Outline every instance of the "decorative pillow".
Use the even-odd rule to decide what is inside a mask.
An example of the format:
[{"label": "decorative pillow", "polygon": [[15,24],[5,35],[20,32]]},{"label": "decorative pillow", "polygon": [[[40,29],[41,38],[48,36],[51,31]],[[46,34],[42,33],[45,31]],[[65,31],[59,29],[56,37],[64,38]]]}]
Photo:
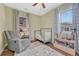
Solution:
[{"label": "decorative pillow", "polygon": [[59,38],[64,39],[68,38],[67,37],[67,33],[63,31],[64,32],[60,33]]},{"label": "decorative pillow", "polygon": [[73,39],[73,35],[72,32],[68,31],[64,31],[61,33],[60,34],[59,38],[64,39]]},{"label": "decorative pillow", "polygon": [[73,39],[73,33],[71,32],[69,32],[67,38],[68,39]]}]

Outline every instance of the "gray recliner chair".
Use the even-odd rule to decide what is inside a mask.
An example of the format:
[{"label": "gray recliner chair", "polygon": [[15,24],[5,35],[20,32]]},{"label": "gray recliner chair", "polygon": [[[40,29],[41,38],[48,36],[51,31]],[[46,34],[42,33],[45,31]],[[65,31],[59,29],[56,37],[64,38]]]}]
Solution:
[{"label": "gray recliner chair", "polygon": [[18,37],[16,32],[10,31],[5,31],[6,36],[8,41],[8,48],[11,50],[16,52],[17,53],[21,52],[22,51],[29,46],[31,41],[30,40],[29,38],[21,39]]}]

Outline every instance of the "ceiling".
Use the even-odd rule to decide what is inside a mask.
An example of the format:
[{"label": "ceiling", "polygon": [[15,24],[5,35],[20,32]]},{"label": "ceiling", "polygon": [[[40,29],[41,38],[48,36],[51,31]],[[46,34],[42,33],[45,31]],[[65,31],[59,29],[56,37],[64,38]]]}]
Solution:
[{"label": "ceiling", "polygon": [[6,6],[19,10],[30,13],[40,16],[41,16],[49,11],[54,9],[62,4],[63,3],[45,3],[46,7],[47,8],[43,8],[41,5],[41,3],[37,4],[39,5],[33,6],[31,6],[35,3],[5,3]]}]

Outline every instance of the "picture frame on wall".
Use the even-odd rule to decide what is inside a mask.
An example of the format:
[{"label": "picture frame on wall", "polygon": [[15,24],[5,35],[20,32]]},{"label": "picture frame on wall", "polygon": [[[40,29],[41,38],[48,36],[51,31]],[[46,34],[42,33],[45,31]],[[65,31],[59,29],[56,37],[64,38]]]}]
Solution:
[{"label": "picture frame on wall", "polygon": [[29,38],[29,23],[27,18],[25,17],[19,17],[19,22],[18,26],[19,32],[21,38]]}]

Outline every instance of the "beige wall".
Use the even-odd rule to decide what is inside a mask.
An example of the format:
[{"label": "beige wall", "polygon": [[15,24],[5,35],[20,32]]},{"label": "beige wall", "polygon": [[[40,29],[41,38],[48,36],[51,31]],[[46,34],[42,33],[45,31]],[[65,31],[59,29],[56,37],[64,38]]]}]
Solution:
[{"label": "beige wall", "polygon": [[2,33],[5,29],[5,9],[3,5],[1,3],[0,5],[0,53],[3,49],[3,42],[2,37]]},{"label": "beige wall", "polygon": [[35,30],[39,30],[40,28],[40,16],[35,16],[37,15],[30,14],[29,17],[31,29],[31,39],[35,38],[34,37],[34,32]]},{"label": "beige wall", "polygon": [[52,44],[54,41],[54,36],[55,28],[56,18],[56,14],[55,10],[52,10],[50,11],[46,14],[42,16],[41,17],[41,28],[52,28]]},{"label": "beige wall", "polygon": [[41,17],[41,28],[52,28],[53,25],[55,20],[55,12],[53,10],[49,12],[42,16]]},{"label": "beige wall", "polygon": [[6,7],[2,4],[0,4],[0,54],[4,48],[5,47],[7,43],[6,42],[6,38],[5,40],[4,33],[2,33],[6,30],[14,30],[15,29],[14,26],[15,19],[14,21],[14,17],[13,13],[14,15],[13,9]]},{"label": "beige wall", "polygon": [[15,24],[14,26],[15,22],[14,15],[14,10],[8,7],[5,7],[5,11],[6,21],[5,19],[6,23],[5,23],[6,25],[5,29],[6,27],[6,30],[15,30]]},{"label": "beige wall", "polygon": [[34,31],[36,30],[40,30],[40,28],[52,28],[54,24],[55,16],[55,12],[53,11],[51,11],[46,14],[42,16],[38,16],[31,14],[30,15],[29,19],[30,18],[31,31],[31,37],[33,40],[34,36]]}]

